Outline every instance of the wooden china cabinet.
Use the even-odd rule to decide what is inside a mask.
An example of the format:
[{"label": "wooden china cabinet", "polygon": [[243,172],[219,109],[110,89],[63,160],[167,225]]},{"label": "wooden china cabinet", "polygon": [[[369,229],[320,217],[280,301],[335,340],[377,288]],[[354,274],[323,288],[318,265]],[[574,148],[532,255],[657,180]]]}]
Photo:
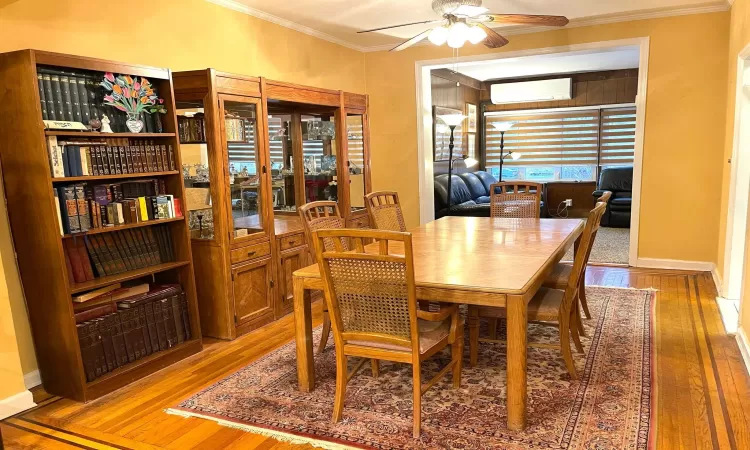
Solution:
[{"label": "wooden china cabinet", "polygon": [[365,227],[369,225],[363,197],[370,189],[367,96],[266,80],[208,70],[173,73],[187,202],[185,206],[191,232],[202,331],[204,335],[225,339],[232,339],[281,317],[292,310],[292,272],[312,262],[296,207],[315,200],[337,200],[351,227]]}]

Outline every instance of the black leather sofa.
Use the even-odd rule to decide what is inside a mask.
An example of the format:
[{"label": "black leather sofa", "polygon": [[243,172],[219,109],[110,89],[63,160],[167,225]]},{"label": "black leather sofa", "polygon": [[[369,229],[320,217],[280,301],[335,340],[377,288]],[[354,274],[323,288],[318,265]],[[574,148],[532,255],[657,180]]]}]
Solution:
[{"label": "black leather sofa", "polygon": [[601,173],[598,188],[592,195],[597,199],[602,195],[604,191],[611,191],[612,195],[601,221],[601,225],[606,227],[629,228],[631,219],[632,193],[633,167],[615,167],[611,168],[604,168]]},{"label": "black leather sofa", "polygon": [[452,208],[448,210],[448,174],[435,175],[434,188],[435,218],[438,219],[447,215],[456,216],[490,217],[489,192],[490,185],[498,181],[490,174],[483,171],[477,171],[452,175],[451,186]]}]

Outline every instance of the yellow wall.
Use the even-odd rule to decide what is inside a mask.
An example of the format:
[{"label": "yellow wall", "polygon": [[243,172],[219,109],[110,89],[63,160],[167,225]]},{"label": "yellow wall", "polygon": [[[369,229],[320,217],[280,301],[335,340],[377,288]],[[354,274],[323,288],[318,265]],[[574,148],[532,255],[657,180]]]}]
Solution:
[{"label": "yellow wall", "polygon": [[[721,219],[719,231],[718,262],[718,270],[720,275],[724,275],[724,262],[725,250],[724,243],[726,232],[726,218],[727,214],[731,165],[726,162],[732,156],[733,144],[736,86],[736,76],[738,55],[750,42],[750,0],[736,0],[733,4],[730,15],[730,23],[728,61],[727,105],[726,112],[726,133],[723,160],[723,182],[721,209],[720,215]],[[743,306],[741,310],[740,325],[747,334],[750,329],[750,304],[746,298],[742,298]],[[748,250],[750,239],[746,239],[744,274],[745,293],[750,293],[750,260]],[[750,221],[748,221],[747,233],[750,237]]]},{"label": "yellow wall", "polygon": [[[723,136],[725,124],[728,32],[729,13],[710,13],[558,30],[549,32],[510,36],[510,43],[499,51],[511,51],[649,36],[650,45],[639,247],[639,257],[714,262],[717,256],[720,192],[722,176],[723,142],[717,142],[716,136]],[[405,208],[405,214],[409,226],[417,225],[419,218],[417,163],[417,130],[415,76],[415,61],[451,57],[450,49],[421,46],[398,53],[379,52],[366,54],[367,91],[370,96],[371,142],[373,150],[373,189],[396,189]],[[489,52],[483,46],[468,46],[461,50],[461,56]]]},{"label": "yellow wall", "polygon": [[[365,94],[363,53],[334,44],[201,0],[164,0],[157,3],[147,0],[130,0],[125,10],[94,0],[19,0],[14,2],[0,1],[0,52],[31,48],[169,68],[175,71],[212,67],[223,71],[262,76],[277,80]],[[3,258],[3,270],[7,281],[24,374],[36,370],[36,362],[17,270],[13,258],[5,259],[6,254],[13,255],[7,224],[0,221],[0,248]],[[124,14],[133,24],[125,25],[120,17]],[[2,314],[3,321],[10,316]]]}]

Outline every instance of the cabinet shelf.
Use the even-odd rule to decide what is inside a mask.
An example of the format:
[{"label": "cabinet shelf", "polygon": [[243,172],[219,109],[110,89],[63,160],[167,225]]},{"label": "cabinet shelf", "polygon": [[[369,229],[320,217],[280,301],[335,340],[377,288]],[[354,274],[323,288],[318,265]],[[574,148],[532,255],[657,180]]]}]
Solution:
[{"label": "cabinet shelf", "polygon": [[148,172],[108,175],[100,175],[96,176],[92,175],[87,176],[67,177],[62,177],[52,178],[52,183],[65,183],[87,181],[94,181],[109,180],[133,178],[142,178],[166,176],[179,174],[181,172],[175,170],[175,171]]},{"label": "cabinet shelf", "polygon": [[74,237],[99,234],[112,232],[122,230],[136,228],[151,226],[162,224],[182,221],[184,220],[184,216],[167,219],[152,220],[109,227],[105,227],[93,229],[84,232],[72,234],[66,234],[61,237],[65,239]]},{"label": "cabinet shelf", "polygon": [[132,280],[144,276],[162,272],[176,268],[182,267],[190,264],[190,261],[179,261],[166,263],[150,266],[135,270],[123,272],[119,274],[100,277],[93,280],[80,283],[73,283],[70,287],[70,293],[75,294],[95,289],[119,282]]},{"label": "cabinet shelf", "polygon": [[113,138],[151,138],[176,137],[176,133],[107,133],[87,131],[57,130],[45,130],[45,136],[81,137]]}]

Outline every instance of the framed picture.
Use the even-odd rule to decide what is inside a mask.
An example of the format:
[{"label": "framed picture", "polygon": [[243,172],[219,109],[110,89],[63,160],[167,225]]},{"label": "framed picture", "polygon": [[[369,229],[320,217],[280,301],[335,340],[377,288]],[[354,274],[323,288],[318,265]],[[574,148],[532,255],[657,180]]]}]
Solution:
[{"label": "framed picture", "polygon": [[[463,114],[463,112],[456,109],[433,106],[433,146],[434,161],[443,161],[449,159],[450,128],[439,118],[440,115],[457,114]],[[465,154],[466,150],[463,137],[464,133],[463,129],[465,126],[466,120],[461,125],[457,126],[454,131],[454,142],[453,157],[456,158]]]},{"label": "framed picture", "polygon": [[468,116],[466,120],[467,122],[467,133],[477,133],[477,105],[470,103],[466,103],[466,115]]},{"label": "framed picture", "polygon": [[474,134],[467,134],[467,144],[468,149],[466,157],[471,158],[478,159],[476,153],[476,135]]}]

